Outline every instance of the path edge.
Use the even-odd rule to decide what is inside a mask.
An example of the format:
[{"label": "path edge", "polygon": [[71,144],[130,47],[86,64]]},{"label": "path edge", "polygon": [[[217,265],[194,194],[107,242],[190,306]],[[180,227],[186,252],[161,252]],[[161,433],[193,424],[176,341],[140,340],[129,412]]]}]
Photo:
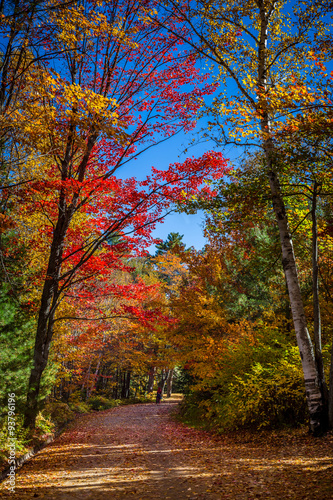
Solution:
[{"label": "path edge", "polygon": [[[50,444],[64,432],[67,428],[69,424],[76,420],[75,418],[67,421],[65,425],[58,429],[54,435],[50,436],[43,442],[31,448],[24,454],[16,459],[15,460],[15,472],[26,462],[33,457],[40,451],[46,447]],[[0,483],[6,480],[9,475],[10,469],[10,465],[0,472]]]}]

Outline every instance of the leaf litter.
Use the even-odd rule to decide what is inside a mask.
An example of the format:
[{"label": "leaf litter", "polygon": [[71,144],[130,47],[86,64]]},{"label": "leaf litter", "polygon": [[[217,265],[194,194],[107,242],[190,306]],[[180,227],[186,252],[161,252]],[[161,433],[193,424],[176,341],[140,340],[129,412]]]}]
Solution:
[{"label": "leaf litter", "polygon": [[65,432],[17,471],[15,494],[6,490],[6,481],[1,484],[1,497],[25,500],[34,498],[58,500],[66,499],[111,500],[151,500],[155,499],[186,500],[249,500],[253,499],[274,500],[331,500],[333,496],[333,434],[329,433],[323,438],[313,438],[304,429],[265,433],[236,432],[221,436],[190,428],[176,421],[172,416],[177,406],[177,400],[173,398],[159,405],[149,404],[123,406],[79,417]]}]

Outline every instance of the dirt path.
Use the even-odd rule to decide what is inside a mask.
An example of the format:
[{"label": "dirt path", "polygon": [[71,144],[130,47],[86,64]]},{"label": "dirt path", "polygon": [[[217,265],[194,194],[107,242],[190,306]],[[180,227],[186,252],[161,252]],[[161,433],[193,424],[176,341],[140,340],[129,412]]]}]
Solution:
[{"label": "dirt path", "polygon": [[124,406],[107,411],[81,417],[74,426],[23,466],[16,476],[16,493],[8,493],[2,484],[1,497],[24,500],[37,497],[53,500],[67,499],[112,500],[186,499],[211,500],[290,499],[328,500],[333,498],[333,435],[324,442],[302,435],[268,442],[245,443],[231,438],[217,439],[205,433],[189,429],[170,419],[170,412],[175,409],[176,401],[170,401],[158,406],[154,404]]}]

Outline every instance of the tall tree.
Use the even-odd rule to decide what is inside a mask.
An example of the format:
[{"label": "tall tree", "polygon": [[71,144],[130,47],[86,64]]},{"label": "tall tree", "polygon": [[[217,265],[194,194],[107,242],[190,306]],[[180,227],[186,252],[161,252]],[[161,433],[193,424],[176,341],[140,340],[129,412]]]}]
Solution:
[{"label": "tall tree", "polygon": [[169,233],[167,238],[164,242],[156,244],[156,254],[154,255],[160,255],[168,251],[173,251],[177,252],[177,251],[185,249],[186,245],[182,242],[182,239],[184,235],[180,235],[180,233],[176,232],[173,232]]},{"label": "tall tree", "polygon": [[[13,119],[20,122],[20,147],[30,152],[33,143],[34,159],[27,164],[41,167],[36,180],[18,190],[17,197],[42,223],[43,240],[48,251],[40,280],[41,294],[33,366],[30,377],[24,425],[33,428],[37,411],[40,382],[47,363],[55,322],[61,320],[55,314],[64,297],[72,295],[72,300],[91,299],[99,287],[91,281],[98,276],[101,281],[100,292],[120,294],[121,290],[107,288],[105,277],[106,271],[123,267],[123,259],[135,249],[139,253],[150,240],[150,230],[177,199],[186,198],[197,192],[207,175],[220,176],[225,164],[220,154],[207,154],[199,160],[189,159],[182,164],[174,164],[166,171],[153,170],[153,174],[140,183],[133,179],[123,180],[115,176],[116,171],[149,147],[183,129],[188,130],[194,126],[196,113],[201,104],[203,95],[214,90],[198,74],[193,56],[181,52],[178,40],[148,21],[148,14],[154,5],[126,0],[121,2],[92,0],[84,3],[70,3],[60,12],[50,12],[51,28],[45,39],[46,50],[61,53],[56,69],[34,65],[24,78],[25,84],[19,107]],[[181,89],[188,84],[195,84],[191,91]]]},{"label": "tall tree", "polygon": [[[314,65],[311,56],[314,45],[320,61],[326,57],[329,26],[327,17],[329,13],[329,3],[309,1],[293,2],[282,0],[251,0],[244,2],[233,0],[229,2],[199,0],[195,2],[182,2],[167,0],[160,11],[160,17],[156,16],[158,22],[163,25],[170,16],[182,20],[188,32],[181,37],[193,50],[212,63],[212,71],[219,73],[217,78],[223,87],[228,90],[228,83],[232,81],[230,96],[224,90],[215,100],[209,111],[212,117],[209,128],[217,130],[216,141],[221,145],[228,143],[250,146],[261,146],[265,156],[264,170],[270,186],[271,198],[279,230],[283,265],[287,283],[295,330],[302,363],[312,432],[320,433],[326,428],[327,420],[312,343],[309,335],[297,270],[294,249],[276,163],[276,150],[275,132],[283,123],[284,117],[299,110],[306,110],[321,103],[315,92],[317,80],[321,78],[322,68]],[[308,92],[307,87],[313,84],[313,92]]]}]

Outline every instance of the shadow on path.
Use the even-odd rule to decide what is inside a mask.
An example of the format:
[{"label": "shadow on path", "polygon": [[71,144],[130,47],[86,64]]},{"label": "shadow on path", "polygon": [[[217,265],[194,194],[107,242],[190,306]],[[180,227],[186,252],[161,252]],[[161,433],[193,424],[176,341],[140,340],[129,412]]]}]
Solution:
[{"label": "shadow on path", "polygon": [[177,500],[188,499],[208,500],[227,499],[247,500],[257,498],[265,499],[326,500],[333,498],[332,476],[333,468],[332,454],[317,452],[313,456],[313,447],[304,445],[302,449],[287,444],[273,448],[267,445],[236,444],[229,440],[216,439],[204,433],[186,428],[170,419],[170,414],[176,407],[176,402],[168,400],[160,405],[152,404],[125,406],[102,412],[86,415],[80,418],[75,425],[23,466],[17,475],[15,493],[8,493],[2,484],[2,496],[25,500],[32,498],[59,499],[119,500],[132,499],[136,500],[163,499]]}]

